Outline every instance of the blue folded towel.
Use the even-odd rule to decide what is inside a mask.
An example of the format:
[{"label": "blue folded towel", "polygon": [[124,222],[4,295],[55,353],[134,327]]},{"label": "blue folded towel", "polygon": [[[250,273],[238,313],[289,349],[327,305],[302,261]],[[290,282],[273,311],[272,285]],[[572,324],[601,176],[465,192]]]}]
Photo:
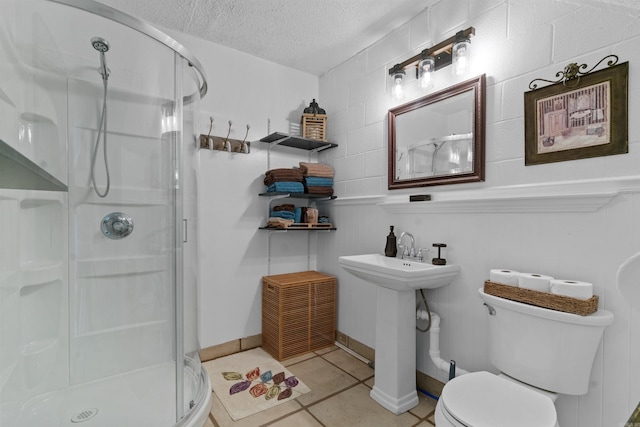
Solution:
[{"label": "blue folded towel", "polygon": [[295,207],[294,210],[294,222],[297,223],[301,223],[302,221],[302,208],[298,207]]},{"label": "blue folded towel", "polygon": [[288,211],[283,211],[285,210],[281,211],[271,211],[270,216],[273,217],[278,217],[280,218],[293,220],[295,216],[294,212]]},{"label": "blue folded towel", "polygon": [[267,187],[267,192],[279,192],[300,193],[304,193],[304,186],[301,182],[279,181],[280,182],[275,182]]},{"label": "blue folded towel", "polygon": [[309,176],[304,178],[307,185],[308,186],[333,186],[333,180],[332,178],[324,177],[317,177]]}]

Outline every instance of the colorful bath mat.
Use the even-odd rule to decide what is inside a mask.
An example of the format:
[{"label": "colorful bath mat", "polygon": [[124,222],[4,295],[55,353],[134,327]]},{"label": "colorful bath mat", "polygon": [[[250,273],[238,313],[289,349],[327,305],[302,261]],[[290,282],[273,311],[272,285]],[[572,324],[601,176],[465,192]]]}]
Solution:
[{"label": "colorful bath mat", "polygon": [[203,364],[209,375],[213,391],[218,397],[231,417],[235,421],[285,402],[292,400],[310,391],[310,389],[261,348],[257,348],[210,361]]}]

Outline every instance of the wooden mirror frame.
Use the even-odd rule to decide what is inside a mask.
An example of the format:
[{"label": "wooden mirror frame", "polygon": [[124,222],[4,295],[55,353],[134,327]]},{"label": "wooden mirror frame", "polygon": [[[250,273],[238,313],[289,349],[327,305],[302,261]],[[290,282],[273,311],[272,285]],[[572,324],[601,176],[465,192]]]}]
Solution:
[{"label": "wooden mirror frame", "polygon": [[[486,79],[484,74],[454,85],[397,107],[388,110],[388,190],[438,185],[466,183],[484,181],[485,175],[485,129]],[[468,91],[474,91],[473,108],[474,112],[473,121],[473,147],[474,151],[472,172],[400,180],[395,178],[396,158],[396,118],[401,115],[458,95]]]}]

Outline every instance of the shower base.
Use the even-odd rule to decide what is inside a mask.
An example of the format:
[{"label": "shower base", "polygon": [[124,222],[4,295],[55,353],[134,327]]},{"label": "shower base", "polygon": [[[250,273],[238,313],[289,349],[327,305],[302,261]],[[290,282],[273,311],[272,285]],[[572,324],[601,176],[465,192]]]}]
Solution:
[{"label": "shower base", "polygon": [[[23,427],[157,427],[175,425],[175,373],[174,362],[155,366],[41,395],[29,401],[21,408],[11,408],[9,404],[2,408],[4,413],[0,417],[0,425]],[[201,427],[205,422],[210,410],[211,389],[206,371],[197,372],[185,367],[185,396],[193,396],[202,377],[206,383],[199,389],[203,393],[188,420],[176,425],[188,427]]]}]

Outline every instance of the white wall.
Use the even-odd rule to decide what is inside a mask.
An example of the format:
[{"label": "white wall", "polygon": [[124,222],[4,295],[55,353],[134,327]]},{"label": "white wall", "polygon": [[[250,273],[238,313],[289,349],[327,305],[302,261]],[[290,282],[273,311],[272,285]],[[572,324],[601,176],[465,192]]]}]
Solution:
[{"label": "white wall", "polygon": [[315,237],[304,233],[271,234],[257,228],[266,225],[269,199],[257,195],[267,190],[263,183],[264,173],[270,168],[295,166],[301,161],[310,160],[307,152],[276,146],[268,156],[269,144],[257,141],[271,132],[297,133],[302,111],[315,97],[322,107],[323,102],[318,98],[319,86],[318,77],[269,62],[235,50],[180,33],[169,33],[199,59],[208,74],[209,92],[202,101],[197,131],[206,135],[209,131],[209,116],[215,118],[211,134],[224,137],[228,130],[228,120],[232,121],[231,138],[243,140],[247,124],[251,125],[248,140],[252,141],[250,154],[231,154],[219,151],[198,151],[198,188],[199,290],[199,337],[202,348],[261,333],[261,278],[265,275],[315,269],[315,256],[308,249],[315,246]]},{"label": "white wall", "polygon": [[[640,229],[634,219],[640,215],[640,196],[636,188],[618,193],[619,182],[608,182],[615,197],[593,212],[527,212],[393,213],[377,204],[398,199],[400,195],[428,193],[436,199],[480,197],[498,187],[524,185],[523,190],[535,191],[535,184],[591,179],[595,189],[605,177],[637,176],[640,157],[640,124],[635,119],[640,112],[640,87],[638,83],[640,27],[638,13],[592,2],[565,2],[550,0],[442,0],[391,34],[320,78],[320,95],[329,114],[329,135],[340,147],[328,151],[325,160],[335,165],[338,200],[331,204],[331,215],[339,230],[329,239],[318,240],[318,268],[339,277],[338,330],[370,346],[374,346],[376,290],[340,269],[336,259],[340,255],[383,251],[389,225],[396,225],[397,235],[406,229],[415,235],[418,245],[430,247],[435,241],[449,244],[444,257],[462,267],[462,274],[446,288],[426,292],[433,310],[442,316],[441,349],[443,357],[454,359],[464,370],[493,370],[488,357],[485,311],[476,295],[491,268],[508,268],[594,282],[602,307],[615,313],[615,323],[607,329],[594,364],[589,394],[579,397],[561,396],[557,404],[562,427],[622,426],[640,399],[640,349],[640,314],[633,311],[615,287],[616,270],[627,258],[640,250]],[[386,114],[391,104],[387,71],[391,66],[469,26],[476,28],[476,36],[472,39],[473,69],[469,76],[487,73],[486,135],[486,181],[482,183],[387,191],[387,166]],[[571,61],[593,65],[612,52],[629,63],[629,154],[524,167],[524,94],[533,78],[551,78]],[[418,369],[445,382],[447,374],[437,371],[428,358],[428,337],[418,334]],[[447,68],[435,74],[441,84],[434,91],[456,82]],[[414,90],[406,100],[424,95]],[[560,185],[554,192],[566,191],[567,187]],[[590,192],[591,180],[584,191]]]}]

